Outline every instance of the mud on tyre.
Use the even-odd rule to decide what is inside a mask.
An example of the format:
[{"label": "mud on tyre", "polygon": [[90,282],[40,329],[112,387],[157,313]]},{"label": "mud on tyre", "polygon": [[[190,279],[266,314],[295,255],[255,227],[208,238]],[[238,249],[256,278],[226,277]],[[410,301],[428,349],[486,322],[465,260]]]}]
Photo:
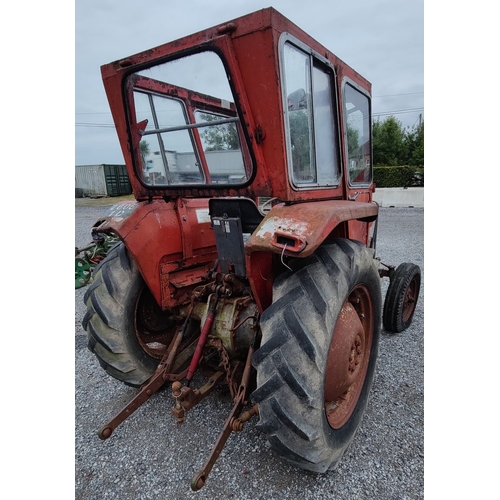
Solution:
[{"label": "mud on tyre", "polygon": [[323,246],[311,257],[297,261],[299,267],[278,277],[273,288],[273,304],[261,315],[262,343],[252,359],[257,371],[257,387],[251,398],[259,404],[260,421],[256,426],[266,434],[272,448],[280,457],[304,469],[320,472],[335,468],[354,436],[364,413],[373,379],[381,326],[381,292],[378,266],[369,249],[357,242],[340,239],[331,244]]},{"label": "mud on tyre", "polygon": [[130,386],[141,386],[152,376],[173,335],[173,321],[170,313],[161,311],[143,280],[135,262],[130,256],[123,243],[119,243],[110,251],[108,255],[94,270],[93,282],[85,293],[84,300],[87,306],[87,312],[81,324],[88,333],[88,347],[96,356],[100,364],[108,374]]}]

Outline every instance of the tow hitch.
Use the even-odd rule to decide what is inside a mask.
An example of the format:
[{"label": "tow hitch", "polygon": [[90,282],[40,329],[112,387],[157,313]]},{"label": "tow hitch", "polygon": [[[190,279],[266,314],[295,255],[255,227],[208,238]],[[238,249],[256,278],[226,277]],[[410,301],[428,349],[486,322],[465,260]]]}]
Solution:
[{"label": "tow hitch", "polygon": [[[198,299],[208,296],[206,307],[207,312],[200,335],[180,353],[178,352],[195,310],[196,300],[192,301],[189,311],[181,327],[175,335],[170,348],[161,360],[152,378],[142,386],[138,394],[118,413],[98,431],[98,437],[104,440],[109,438],[117,427],[158,391],[166,382],[172,382],[172,394],[174,401],[173,415],[179,425],[184,423],[187,412],[212,392],[222,382],[228,383],[233,399],[233,407],[207,460],[201,469],[192,479],[191,487],[195,492],[203,487],[212,468],[231,433],[241,431],[245,423],[259,413],[257,404],[240,417],[241,411],[248,402],[250,382],[253,374],[252,359],[255,348],[255,333],[247,354],[245,364],[238,360],[231,362],[217,331],[214,321],[219,303],[223,309],[227,304],[220,304],[221,300],[240,302],[238,297],[229,299],[233,294],[237,296],[234,277],[229,280],[224,275],[218,274],[214,283],[201,287],[192,297]],[[210,350],[219,354],[221,360],[218,367],[201,388],[192,389],[191,383],[205,353]],[[248,323],[254,316],[247,316],[244,320],[240,321],[231,329],[233,336],[243,323]],[[186,379],[186,385],[181,384],[182,379]],[[239,385],[234,383],[239,377]],[[189,366],[184,368],[188,360]]]}]

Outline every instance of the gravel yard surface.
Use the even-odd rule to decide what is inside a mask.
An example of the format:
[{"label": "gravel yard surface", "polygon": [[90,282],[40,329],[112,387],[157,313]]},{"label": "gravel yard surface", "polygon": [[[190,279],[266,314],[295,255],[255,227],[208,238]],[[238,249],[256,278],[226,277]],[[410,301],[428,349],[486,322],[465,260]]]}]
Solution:
[{"label": "gravel yard surface", "polygon": [[[187,414],[186,422],[179,428],[171,415],[172,401],[170,389],[157,393],[115,431],[107,441],[100,441],[96,431],[138,392],[107,375],[87,348],[87,336],[81,325],[86,309],[83,303],[85,289],[75,290],[75,424],[75,499],[88,500],[118,499],[123,500],[158,499],[332,499],[419,499],[424,497],[424,208],[382,208],[380,214],[377,253],[383,263],[396,265],[407,261],[421,266],[422,274],[420,297],[412,325],[403,334],[392,335],[382,331],[378,360],[371,397],[360,429],[336,471],[319,475],[292,467],[271,453],[265,437],[255,429],[256,419],[249,422],[241,433],[233,433],[202,490],[195,493],[190,490],[191,477],[200,469],[215,442],[232,405],[228,392],[220,387]],[[75,246],[81,247],[90,242],[90,230],[95,221],[106,213],[106,207],[76,206]],[[382,281],[383,297],[387,288],[388,278]]]}]

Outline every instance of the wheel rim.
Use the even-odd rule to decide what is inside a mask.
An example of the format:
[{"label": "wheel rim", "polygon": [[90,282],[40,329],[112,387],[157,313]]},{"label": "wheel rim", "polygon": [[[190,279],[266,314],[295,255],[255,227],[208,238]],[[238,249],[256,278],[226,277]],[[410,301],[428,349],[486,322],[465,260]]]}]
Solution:
[{"label": "wheel rim", "polygon": [[137,340],[144,351],[150,356],[156,359],[161,359],[164,355],[173,339],[176,328],[176,322],[171,312],[162,310],[159,306],[148,288],[144,287],[140,295],[136,305],[135,316],[135,329]]},{"label": "wheel rim", "polygon": [[406,291],[403,302],[402,316],[403,322],[409,321],[413,314],[416,304],[416,300],[418,293],[418,286],[417,279],[415,276],[411,281]]},{"label": "wheel rim", "polygon": [[355,408],[362,390],[369,364],[374,328],[372,299],[367,287],[359,284],[351,293],[343,305],[337,320],[329,350],[325,374],[324,393],[326,414],[329,425],[336,430],[342,427],[349,419]]}]

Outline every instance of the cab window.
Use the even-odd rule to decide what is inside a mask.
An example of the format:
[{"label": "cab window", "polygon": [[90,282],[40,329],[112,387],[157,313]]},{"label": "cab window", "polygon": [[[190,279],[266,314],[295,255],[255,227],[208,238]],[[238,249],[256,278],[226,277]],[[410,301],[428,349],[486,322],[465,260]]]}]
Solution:
[{"label": "cab window", "polygon": [[369,185],[372,181],[370,114],[370,102],[368,97],[349,84],[346,84],[344,88],[344,108],[345,124],[347,147],[347,164],[349,175],[349,183],[352,185]]},{"label": "cab window", "polygon": [[202,184],[219,185],[225,184],[240,185],[246,183],[251,177],[252,165],[226,72],[220,57],[213,52],[205,51],[167,62],[135,73],[128,77],[133,90],[132,94],[134,115],[132,124],[138,128],[141,135],[138,150],[135,155],[139,164],[135,171],[146,185],[160,186]]},{"label": "cab window", "polygon": [[322,63],[309,51],[304,50],[287,41],[283,47],[283,90],[285,98],[285,118],[287,137],[288,160],[292,182],[297,187],[334,186],[339,184],[340,172],[338,153],[338,133],[333,86],[333,73],[330,67]]}]

